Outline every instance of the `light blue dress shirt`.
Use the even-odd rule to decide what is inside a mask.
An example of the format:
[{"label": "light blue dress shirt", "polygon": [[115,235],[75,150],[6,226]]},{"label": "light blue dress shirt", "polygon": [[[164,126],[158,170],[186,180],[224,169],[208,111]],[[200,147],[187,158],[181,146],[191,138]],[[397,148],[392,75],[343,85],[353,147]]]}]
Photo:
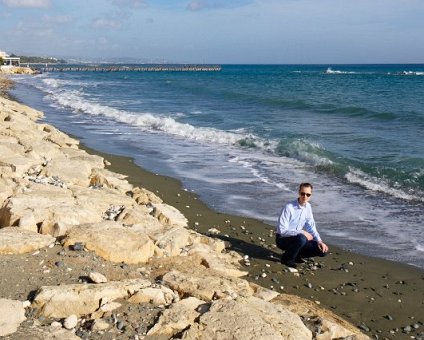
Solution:
[{"label": "light blue dress shirt", "polygon": [[302,233],[302,230],[305,230],[313,236],[314,240],[320,242],[321,240],[320,236],[316,228],[315,222],[312,211],[311,205],[307,203],[303,206],[299,205],[298,199],[287,204],[283,207],[281,212],[276,230],[276,233],[281,235],[283,237],[295,236]]}]

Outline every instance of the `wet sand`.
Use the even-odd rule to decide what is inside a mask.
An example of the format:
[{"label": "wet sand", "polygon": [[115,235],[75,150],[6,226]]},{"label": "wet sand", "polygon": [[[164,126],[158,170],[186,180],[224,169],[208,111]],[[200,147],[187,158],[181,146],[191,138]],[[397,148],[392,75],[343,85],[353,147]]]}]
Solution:
[{"label": "wet sand", "polygon": [[265,287],[270,288],[282,293],[293,294],[306,298],[329,309],[357,326],[368,335],[381,339],[399,339],[424,338],[424,270],[411,266],[352,253],[330,245],[330,253],[324,258],[315,258],[300,266],[298,273],[292,273],[279,263],[281,252],[274,244],[274,227],[254,219],[217,212],[211,209],[193,193],[184,189],[178,180],[149,172],[136,165],[132,159],[103,153],[81,146],[89,152],[98,154],[111,162],[110,170],[127,175],[131,184],[144,187],[160,196],[165,202],[177,208],[188,218],[190,227],[204,234],[210,234],[209,229],[214,228],[221,232],[215,236],[231,243],[231,249],[249,256],[248,265],[243,264],[245,270],[249,271],[248,279]]}]

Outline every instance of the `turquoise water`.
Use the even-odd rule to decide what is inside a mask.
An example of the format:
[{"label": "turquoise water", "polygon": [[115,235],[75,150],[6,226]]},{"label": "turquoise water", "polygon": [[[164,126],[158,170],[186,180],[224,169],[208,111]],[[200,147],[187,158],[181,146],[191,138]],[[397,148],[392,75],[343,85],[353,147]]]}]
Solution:
[{"label": "turquoise water", "polygon": [[424,238],[420,230],[424,214],[424,142],[422,136],[424,129],[424,65],[223,65],[222,72],[125,72],[109,73],[79,72],[48,73],[33,77],[16,77],[19,85],[14,93],[17,97],[46,112],[46,120],[84,140],[89,145],[105,151],[133,156],[140,165],[153,171],[180,178],[186,187],[197,192],[210,205],[216,209],[255,217],[274,224],[282,204],[295,196],[298,182],[309,181],[315,183],[314,210],[321,234],[330,242],[355,251],[413,264],[423,267]]}]

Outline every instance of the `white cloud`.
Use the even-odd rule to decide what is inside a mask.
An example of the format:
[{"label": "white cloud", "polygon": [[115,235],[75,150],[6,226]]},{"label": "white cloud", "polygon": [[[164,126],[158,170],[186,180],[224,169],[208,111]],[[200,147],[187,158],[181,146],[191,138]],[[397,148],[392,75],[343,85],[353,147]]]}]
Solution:
[{"label": "white cloud", "polygon": [[205,0],[192,0],[186,7],[187,10],[194,11],[198,11],[207,8],[209,5],[207,1]]},{"label": "white cloud", "polygon": [[102,28],[106,28],[117,29],[121,28],[122,24],[122,23],[114,19],[102,17],[103,18],[98,18],[93,21],[92,26],[92,27],[97,29]]},{"label": "white cloud", "polygon": [[53,16],[45,15],[43,18],[43,22],[47,24],[54,25],[58,25],[70,23],[74,20],[73,19],[72,17],[67,15]]},{"label": "white cloud", "polygon": [[112,4],[125,8],[140,8],[147,7],[146,1],[144,0],[112,0]]},{"label": "white cloud", "polygon": [[51,2],[51,0],[1,0],[5,5],[9,7],[30,8],[46,8],[50,6]]}]

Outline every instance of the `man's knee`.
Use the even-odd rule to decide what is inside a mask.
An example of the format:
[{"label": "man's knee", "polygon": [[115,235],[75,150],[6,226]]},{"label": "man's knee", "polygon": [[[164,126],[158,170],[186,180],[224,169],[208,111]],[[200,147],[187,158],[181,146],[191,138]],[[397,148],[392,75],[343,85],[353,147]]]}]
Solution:
[{"label": "man's knee", "polygon": [[299,247],[301,247],[305,246],[308,242],[308,241],[307,237],[303,234],[299,234],[295,236],[295,241],[297,245],[298,243]]}]

